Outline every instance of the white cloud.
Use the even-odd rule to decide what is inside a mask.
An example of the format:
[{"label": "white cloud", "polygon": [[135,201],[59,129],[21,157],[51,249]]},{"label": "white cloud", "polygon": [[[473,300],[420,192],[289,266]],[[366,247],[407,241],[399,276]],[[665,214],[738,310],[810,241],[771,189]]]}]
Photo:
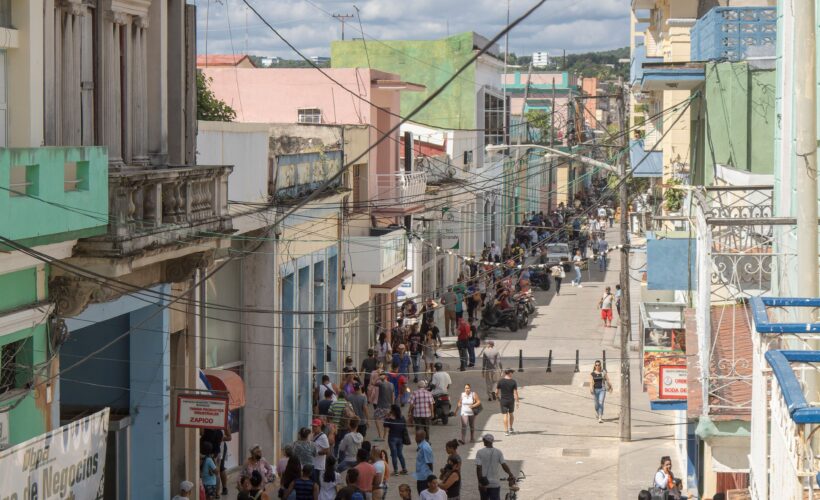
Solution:
[{"label": "white cloud", "polygon": [[[349,1],[329,0],[249,0],[268,22],[306,55],[330,55],[330,41],[340,38],[340,23],[328,15],[332,13],[355,14],[354,2],[359,8],[364,31],[368,38],[386,39],[434,39],[465,31],[474,31],[490,38],[502,29],[506,22],[506,2],[498,0],[360,0]],[[572,52],[609,49],[626,46],[629,42],[629,0],[550,0],[510,33],[510,51],[525,55],[537,50],[546,50],[557,54],[563,49]],[[206,38],[208,53],[248,53],[260,55],[274,55],[291,59],[298,57],[283,43],[239,0],[195,0],[198,7],[198,52],[204,54]],[[534,0],[510,0],[512,19],[531,6]],[[347,38],[360,37],[358,19],[347,20],[345,28]]]}]

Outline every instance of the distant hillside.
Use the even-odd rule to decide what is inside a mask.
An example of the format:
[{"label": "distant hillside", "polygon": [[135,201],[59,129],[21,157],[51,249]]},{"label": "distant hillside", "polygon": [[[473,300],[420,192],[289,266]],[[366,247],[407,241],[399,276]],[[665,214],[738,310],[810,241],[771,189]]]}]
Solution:
[{"label": "distant hillside", "polygon": [[[589,77],[596,77],[602,80],[613,80],[620,76],[627,78],[629,73],[629,65],[625,63],[619,63],[619,59],[628,59],[630,55],[627,47],[605,51],[570,54],[566,54],[566,62],[560,55],[553,58],[550,65],[544,70],[567,70],[580,76]],[[515,57],[511,53],[511,64],[526,66],[532,61],[530,56]]]}]

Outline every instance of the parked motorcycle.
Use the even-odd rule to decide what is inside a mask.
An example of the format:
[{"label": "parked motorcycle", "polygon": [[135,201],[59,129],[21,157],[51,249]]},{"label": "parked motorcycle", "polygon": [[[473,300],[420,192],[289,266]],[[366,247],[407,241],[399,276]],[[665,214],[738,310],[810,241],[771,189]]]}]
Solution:
[{"label": "parked motorcycle", "polygon": [[482,312],[482,316],[479,327],[483,332],[495,327],[508,327],[513,332],[517,331],[519,327],[527,323],[520,323],[519,307],[515,305],[503,310],[499,310],[493,303],[488,303],[484,308]]},{"label": "parked motorcycle", "polygon": [[513,300],[518,304],[522,305],[527,315],[530,316],[534,314],[536,310],[535,305],[535,299],[530,291],[516,293],[513,297]]},{"label": "parked motorcycle", "polygon": [[540,270],[532,270],[530,274],[530,280],[531,286],[540,288],[545,291],[549,291],[551,284],[551,280],[547,271],[538,269]]}]

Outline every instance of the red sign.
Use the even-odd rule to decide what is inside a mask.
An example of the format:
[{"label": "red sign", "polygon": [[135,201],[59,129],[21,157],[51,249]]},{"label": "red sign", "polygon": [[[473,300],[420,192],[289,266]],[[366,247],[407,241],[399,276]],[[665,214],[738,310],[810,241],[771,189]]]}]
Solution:
[{"label": "red sign", "polygon": [[686,400],[688,387],[687,367],[684,365],[661,365],[659,368],[659,399],[671,399]]},{"label": "red sign", "polygon": [[177,420],[176,425],[180,427],[223,429],[227,428],[228,410],[228,398],[208,395],[188,394],[181,394],[177,396]]}]

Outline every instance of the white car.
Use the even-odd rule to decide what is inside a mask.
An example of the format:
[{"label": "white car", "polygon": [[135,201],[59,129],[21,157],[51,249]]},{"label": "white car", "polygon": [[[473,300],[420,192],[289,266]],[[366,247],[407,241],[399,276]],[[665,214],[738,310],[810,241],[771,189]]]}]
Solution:
[{"label": "white car", "polygon": [[567,261],[571,260],[569,245],[565,243],[553,243],[546,246],[547,253],[546,255],[548,264],[556,264],[562,261]]}]

